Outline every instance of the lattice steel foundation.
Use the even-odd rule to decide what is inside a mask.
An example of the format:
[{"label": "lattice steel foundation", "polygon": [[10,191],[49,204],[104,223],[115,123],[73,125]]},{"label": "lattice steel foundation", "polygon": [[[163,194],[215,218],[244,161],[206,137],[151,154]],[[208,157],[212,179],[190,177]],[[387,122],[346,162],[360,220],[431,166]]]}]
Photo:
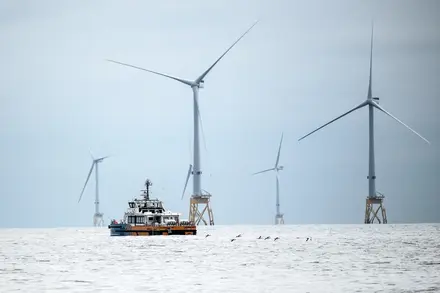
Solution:
[{"label": "lattice steel foundation", "polygon": [[[207,194],[209,195],[196,196],[192,196],[190,199],[189,220],[190,221],[191,221],[197,225],[199,225],[200,221],[201,221],[206,225],[208,225],[208,222],[203,217],[206,211],[208,213],[208,217],[209,225],[214,225],[214,219],[212,210],[210,204],[210,199],[211,195]],[[199,205],[205,206],[204,207],[200,212],[199,208]]]},{"label": "lattice steel foundation", "polygon": [[365,218],[364,223],[367,224],[373,224],[376,219],[379,224],[387,224],[387,221],[386,210],[383,204],[384,197],[367,197],[366,199]]}]

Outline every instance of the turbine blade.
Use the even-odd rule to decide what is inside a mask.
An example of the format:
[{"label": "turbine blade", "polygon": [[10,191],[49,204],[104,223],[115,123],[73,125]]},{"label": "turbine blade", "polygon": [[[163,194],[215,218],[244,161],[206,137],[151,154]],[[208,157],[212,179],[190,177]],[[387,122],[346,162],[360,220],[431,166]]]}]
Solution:
[{"label": "turbine blade", "polygon": [[431,143],[425,138],[407,125],[396,117],[394,116],[383,108],[383,107],[377,104],[376,102],[372,101],[371,100],[372,105],[376,108],[384,113],[398,122],[407,128],[411,131],[429,144]]},{"label": "turbine blade", "polygon": [[259,21],[258,19],[254,24],[231,45],[215,62],[201,75],[197,78],[195,82],[197,84],[201,82],[205,77],[212,69],[228,52],[245,36]]},{"label": "turbine blade", "polygon": [[95,159],[90,149],[89,150],[92,160],[96,160]]},{"label": "turbine blade", "polygon": [[110,155],[106,156],[96,159],[101,161],[107,158],[112,156],[113,155]]},{"label": "turbine blade", "polygon": [[189,167],[187,176],[184,188],[182,194],[181,200],[183,199],[186,189],[189,179],[192,169],[192,164],[190,164]]},{"label": "turbine blade", "polygon": [[270,171],[275,170],[275,168],[272,168],[268,169],[251,174],[254,175],[266,172]]},{"label": "turbine blade", "polygon": [[147,69],[124,63],[112,60],[107,59],[107,61],[122,65],[135,68],[141,70],[145,71],[158,75],[162,76],[178,81],[187,85],[192,86],[193,84],[192,82],[179,78],[169,75],[161,73]]},{"label": "turbine blade", "polygon": [[282,134],[279,147],[278,153],[276,161],[275,168],[279,167],[278,166],[280,156],[280,152],[283,139],[283,132]]},{"label": "turbine blade", "polygon": [[85,183],[83,188],[79,199],[78,202],[79,203],[81,199],[86,186],[90,177],[92,172],[95,165],[95,161],[93,161],[92,165],[89,172]]},{"label": "turbine blade", "polygon": [[370,60],[370,64],[369,79],[368,96],[369,100],[370,99],[372,98],[372,61],[373,43],[374,25],[374,24],[372,21],[371,35]]},{"label": "turbine blade", "polygon": [[205,138],[204,133],[203,125],[200,112],[198,102],[195,98],[194,96],[193,100],[194,98],[194,103],[196,104],[197,114],[198,114],[198,118],[200,122],[201,129],[203,142],[204,143],[205,151],[207,151],[206,142]]},{"label": "turbine blade", "polygon": [[327,123],[311,132],[304,136],[299,139],[299,141],[303,139],[317,131],[321,129],[335,121],[349,114],[354,111],[363,107],[367,105],[368,104],[366,101],[362,103],[349,111],[341,115]]}]

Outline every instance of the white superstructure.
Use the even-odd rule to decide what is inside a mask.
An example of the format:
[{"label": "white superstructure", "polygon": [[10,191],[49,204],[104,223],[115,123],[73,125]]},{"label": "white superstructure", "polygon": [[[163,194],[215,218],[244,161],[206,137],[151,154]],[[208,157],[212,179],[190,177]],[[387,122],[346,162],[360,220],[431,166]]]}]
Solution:
[{"label": "white superstructure", "polygon": [[135,226],[142,226],[146,225],[149,226],[178,225],[185,224],[189,221],[180,220],[181,213],[173,212],[165,209],[162,201],[158,199],[154,199],[150,198],[150,186],[152,185],[151,181],[147,179],[145,183],[146,189],[142,191],[141,198],[135,198],[131,201],[127,202],[129,206],[124,214],[123,223]]}]

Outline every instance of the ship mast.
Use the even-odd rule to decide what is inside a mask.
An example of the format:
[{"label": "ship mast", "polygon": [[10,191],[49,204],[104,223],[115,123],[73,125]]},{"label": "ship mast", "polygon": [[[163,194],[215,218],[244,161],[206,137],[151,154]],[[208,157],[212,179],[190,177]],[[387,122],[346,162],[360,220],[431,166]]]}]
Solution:
[{"label": "ship mast", "polygon": [[149,194],[150,192],[150,186],[152,186],[152,182],[148,179],[145,181],[145,185],[146,189],[144,191],[143,189],[144,193],[145,194],[143,194],[146,200],[150,200]]}]

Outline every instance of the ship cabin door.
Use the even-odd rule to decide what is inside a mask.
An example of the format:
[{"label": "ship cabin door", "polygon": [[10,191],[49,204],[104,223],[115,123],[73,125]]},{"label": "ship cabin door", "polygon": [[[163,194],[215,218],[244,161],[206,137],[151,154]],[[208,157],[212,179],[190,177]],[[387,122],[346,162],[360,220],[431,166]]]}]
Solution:
[{"label": "ship cabin door", "polygon": [[161,217],[162,216],[158,215],[154,217],[154,222],[158,222],[157,223],[161,224]]}]

